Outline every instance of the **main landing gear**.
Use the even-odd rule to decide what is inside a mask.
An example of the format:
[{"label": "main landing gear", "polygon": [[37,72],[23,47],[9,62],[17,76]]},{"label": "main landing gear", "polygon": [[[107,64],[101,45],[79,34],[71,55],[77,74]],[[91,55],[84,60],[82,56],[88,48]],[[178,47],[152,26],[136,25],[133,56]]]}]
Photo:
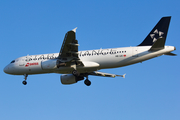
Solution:
[{"label": "main landing gear", "polygon": [[90,82],[87,78],[84,82],[85,85],[90,86],[91,84],[91,80]]},{"label": "main landing gear", "polygon": [[[91,85],[91,81],[88,79],[88,75],[83,75],[87,78],[86,79],[84,82],[85,85],[90,86]],[[78,71],[77,70],[73,70],[72,73],[75,77],[79,77],[80,75]]]},{"label": "main landing gear", "polygon": [[29,74],[24,74],[24,81],[22,82],[25,86],[27,84],[27,80],[26,82],[28,75]]},{"label": "main landing gear", "polygon": [[88,79],[88,75],[84,76],[86,77],[86,80],[84,82],[85,85],[90,86],[91,85],[91,81]]}]

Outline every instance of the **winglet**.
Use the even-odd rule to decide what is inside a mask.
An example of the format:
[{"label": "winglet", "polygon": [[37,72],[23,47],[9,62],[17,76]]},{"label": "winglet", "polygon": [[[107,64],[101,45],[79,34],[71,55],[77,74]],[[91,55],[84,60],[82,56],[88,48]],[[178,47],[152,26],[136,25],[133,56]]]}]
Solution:
[{"label": "winglet", "polygon": [[122,75],[123,78],[125,78],[125,75],[127,74]]},{"label": "winglet", "polygon": [[77,27],[72,30],[73,31],[76,33],[76,31]]},{"label": "winglet", "polygon": [[114,75],[116,76],[123,77],[124,79],[126,74],[122,75]]}]

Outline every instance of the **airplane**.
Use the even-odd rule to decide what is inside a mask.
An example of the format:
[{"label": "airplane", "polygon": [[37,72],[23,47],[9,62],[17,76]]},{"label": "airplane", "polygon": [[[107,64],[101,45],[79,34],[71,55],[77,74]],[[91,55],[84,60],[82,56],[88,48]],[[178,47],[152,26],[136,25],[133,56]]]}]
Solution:
[{"label": "airplane", "polygon": [[34,55],[29,55],[18,58],[14,60],[4,68],[4,72],[8,74],[15,75],[24,75],[24,79],[22,83],[25,85],[27,84],[27,79],[28,75],[39,74],[51,73],[55,73],[62,74],[60,78],[62,84],[68,85],[76,83],[79,81],[84,80],[85,85],[90,86],[92,82],[88,78],[89,75],[108,77],[121,77],[125,78],[125,74],[123,75],[119,75],[107,73],[100,72],[97,70],[105,69],[122,67],[130,65],[154,58],[163,55],[177,56],[171,52],[177,49],[173,46],[165,46],[166,39],[171,18],[171,16],[167,17],[162,17],[159,21],[143,41],[142,43],[136,46],[132,47],[111,48],[105,49],[101,49],[81,51],[78,50],[78,40],[76,40],[76,28],[67,32],[65,35],[64,40],[59,53],[46,54]]}]

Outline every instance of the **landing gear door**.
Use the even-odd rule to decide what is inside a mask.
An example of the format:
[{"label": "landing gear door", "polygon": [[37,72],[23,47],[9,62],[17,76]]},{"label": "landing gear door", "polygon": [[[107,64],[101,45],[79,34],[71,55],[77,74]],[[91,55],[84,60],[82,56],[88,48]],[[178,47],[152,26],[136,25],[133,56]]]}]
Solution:
[{"label": "landing gear door", "polygon": [[132,57],[138,57],[138,47],[133,47],[132,52]]}]

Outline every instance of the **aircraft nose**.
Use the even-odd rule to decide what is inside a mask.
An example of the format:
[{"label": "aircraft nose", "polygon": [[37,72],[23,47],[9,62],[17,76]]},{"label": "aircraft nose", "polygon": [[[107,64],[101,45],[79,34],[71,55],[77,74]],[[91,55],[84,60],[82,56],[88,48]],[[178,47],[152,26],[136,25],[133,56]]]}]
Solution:
[{"label": "aircraft nose", "polygon": [[8,73],[9,70],[7,69],[9,69],[8,66],[6,66],[3,71],[6,73]]},{"label": "aircraft nose", "polygon": [[12,65],[7,65],[4,69],[3,71],[8,74],[12,74],[14,70]]}]

